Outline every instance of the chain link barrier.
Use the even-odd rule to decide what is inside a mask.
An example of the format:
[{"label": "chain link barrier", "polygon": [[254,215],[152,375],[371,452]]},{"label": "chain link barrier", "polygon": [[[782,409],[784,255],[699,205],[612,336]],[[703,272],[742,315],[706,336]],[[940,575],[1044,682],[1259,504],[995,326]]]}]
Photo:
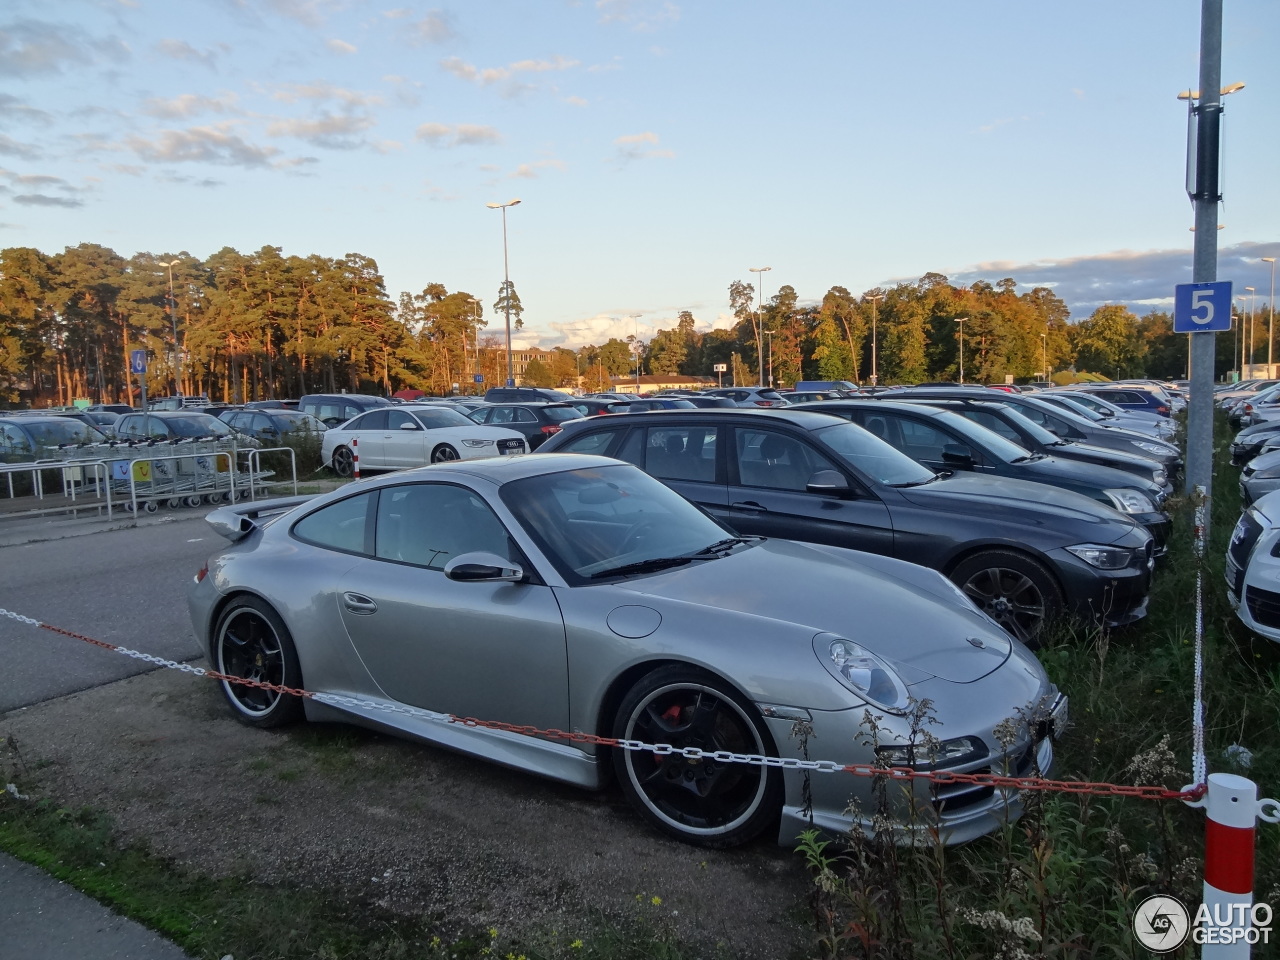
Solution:
[{"label": "chain link barrier", "polygon": [[902,782],[924,781],[933,784],[966,784],[1012,790],[1057,792],[1081,795],[1132,797],[1140,799],[1198,801],[1207,791],[1203,780],[1180,791],[1157,786],[1135,786],[1097,782],[1072,781],[982,773],[968,773],[875,764],[842,764],[832,761],[743,754],[600,736],[593,734],[459,716],[406,705],[367,700],[338,694],[322,693],[235,676],[158,657],[76,633],[0,608],[0,616],[77,640],[154,665],[213,680],[307,699],[340,708],[370,710],[428,721],[488,729],[521,735],[698,760],[824,773],[837,773]]}]

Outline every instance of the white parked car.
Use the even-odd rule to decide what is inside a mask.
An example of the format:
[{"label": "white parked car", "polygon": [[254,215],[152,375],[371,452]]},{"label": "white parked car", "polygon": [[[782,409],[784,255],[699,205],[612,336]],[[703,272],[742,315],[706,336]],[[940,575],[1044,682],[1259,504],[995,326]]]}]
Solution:
[{"label": "white parked car", "polygon": [[1229,599],[1239,618],[1248,628],[1264,638],[1280,642],[1280,556],[1280,490],[1265,495],[1246,509],[1235,527],[1227,552],[1225,572]]},{"label": "white parked car", "polygon": [[442,404],[420,405],[407,404],[370,410],[324,433],[321,460],[341,476],[352,476],[357,453],[361,470],[395,470],[463,459],[473,459],[529,452],[526,440],[520,433],[504,428],[478,425],[458,410]]}]

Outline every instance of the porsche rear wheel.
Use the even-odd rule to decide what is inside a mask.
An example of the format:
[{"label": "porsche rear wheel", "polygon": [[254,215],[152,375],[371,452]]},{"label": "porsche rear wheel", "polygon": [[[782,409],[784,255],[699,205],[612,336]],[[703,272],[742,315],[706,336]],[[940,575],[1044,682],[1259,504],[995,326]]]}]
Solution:
[{"label": "porsche rear wheel", "polygon": [[[624,793],[639,814],[667,835],[702,847],[725,848],[748,842],[778,820],[784,790],[780,770],[707,757],[693,759],[671,754],[616,749],[613,762]],[[671,666],[656,670],[638,682],[622,701],[614,725],[614,737],[682,748],[697,747],[708,753],[726,751],[738,754],[771,755],[773,742],[754,708],[718,678],[694,668]]]},{"label": "porsche rear wheel", "polygon": [[269,604],[257,597],[243,596],[233,601],[219,617],[213,640],[213,662],[217,671],[228,678],[220,681],[222,691],[237,718],[246,724],[264,728],[281,726],[301,719],[303,712],[301,698],[278,690],[266,689],[260,684],[298,688],[302,685],[301,671],[293,642],[286,626]]}]

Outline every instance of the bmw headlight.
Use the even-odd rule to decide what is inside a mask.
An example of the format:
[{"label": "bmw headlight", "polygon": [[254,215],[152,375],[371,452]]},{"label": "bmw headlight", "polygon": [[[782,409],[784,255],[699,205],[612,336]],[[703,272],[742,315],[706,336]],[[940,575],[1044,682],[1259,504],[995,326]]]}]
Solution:
[{"label": "bmw headlight", "polygon": [[1129,514],[1138,514],[1155,512],[1155,507],[1151,500],[1140,491],[1130,488],[1103,489],[1104,494],[1109,498],[1118,511]]},{"label": "bmw headlight", "polygon": [[494,441],[490,440],[481,440],[465,439],[461,442],[467,447],[478,448],[490,445],[492,445]]},{"label": "bmw headlight", "polygon": [[815,638],[815,652],[826,661],[828,668],[855,694],[869,703],[889,711],[901,711],[908,708],[909,696],[904,682],[887,662],[858,643],[826,634]]},{"label": "bmw headlight", "polygon": [[1133,440],[1133,444],[1144,452],[1163,457],[1177,452],[1166,444],[1142,440]]},{"label": "bmw headlight", "polygon": [[1086,543],[1065,547],[1066,550],[1096,568],[1106,570],[1119,570],[1128,567],[1133,557],[1133,551],[1129,549],[1104,545]]},{"label": "bmw headlight", "polygon": [[892,766],[939,765],[950,766],[966,760],[973,761],[979,760],[987,756],[988,750],[983,741],[976,737],[962,737],[935,743],[932,747],[923,744],[883,746],[876,748],[877,757]]}]

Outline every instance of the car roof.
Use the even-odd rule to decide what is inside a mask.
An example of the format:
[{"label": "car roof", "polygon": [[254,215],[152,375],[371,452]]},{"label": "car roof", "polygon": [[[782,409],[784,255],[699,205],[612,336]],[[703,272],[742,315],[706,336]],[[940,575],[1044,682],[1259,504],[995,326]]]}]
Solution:
[{"label": "car roof", "polygon": [[[834,419],[833,415],[790,408],[730,408],[712,407],[706,408],[684,409],[680,408],[630,413],[625,418],[625,425],[633,426],[645,418],[651,418],[654,422],[669,424],[684,419],[696,421],[717,420],[765,421],[784,426],[789,425],[807,431],[831,426]],[[602,423],[611,428],[616,428],[613,418],[583,418],[566,422],[562,428],[578,430],[599,427]]]}]

